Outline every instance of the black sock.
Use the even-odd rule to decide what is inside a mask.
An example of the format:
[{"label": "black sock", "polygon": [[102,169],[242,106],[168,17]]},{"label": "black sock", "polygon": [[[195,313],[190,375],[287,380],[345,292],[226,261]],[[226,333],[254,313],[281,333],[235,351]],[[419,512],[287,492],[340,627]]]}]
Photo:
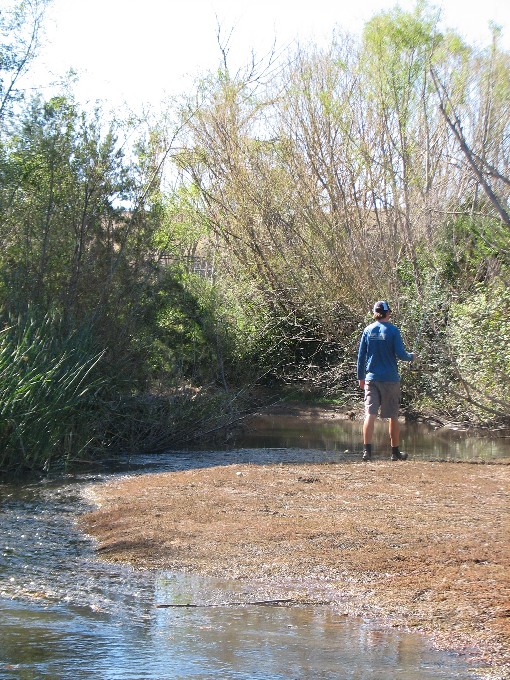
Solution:
[{"label": "black sock", "polygon": [[392,446],[392,453],[398,455],[400,453],[399,448],[399,446]]},{"label": "black sock", "polygon": [[364,444],[364,451],[370,454],[371,454],[371,444]]}]

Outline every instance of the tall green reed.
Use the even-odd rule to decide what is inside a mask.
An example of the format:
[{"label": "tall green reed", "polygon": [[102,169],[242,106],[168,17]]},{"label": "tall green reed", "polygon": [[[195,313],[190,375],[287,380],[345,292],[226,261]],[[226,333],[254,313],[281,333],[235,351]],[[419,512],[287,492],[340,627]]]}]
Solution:
[{"label": "tall green reed", "polygon": [[70,332],[64,330],[63,325],[55,315],[47,314],[41,317],[30,311],[15,318],[10,318],[0,333],[0,471],[47,470],[53,463],[63,465],[79,455],[86,446],[90,432],[90,417],[95,401],[105,382],[97,369],[105,351],[95,352],[90,331],[84,329]]}]

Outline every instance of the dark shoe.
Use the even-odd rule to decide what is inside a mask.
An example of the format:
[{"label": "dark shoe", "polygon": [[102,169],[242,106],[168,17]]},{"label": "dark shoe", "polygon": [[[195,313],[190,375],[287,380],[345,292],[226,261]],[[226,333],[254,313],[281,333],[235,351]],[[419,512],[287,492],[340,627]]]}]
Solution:
[{"label": "dark shoe", "polygon": [[371,461],[371,452],[365,450],[363,453],[362,458],[363,462],[367,462]]},{"label": "dark shoe", "polygon": [[398,451],[393,451],[391,455],[391,461],[396,461],[400,460],[404,461],[408,459],[408,454],[404,452]]}]

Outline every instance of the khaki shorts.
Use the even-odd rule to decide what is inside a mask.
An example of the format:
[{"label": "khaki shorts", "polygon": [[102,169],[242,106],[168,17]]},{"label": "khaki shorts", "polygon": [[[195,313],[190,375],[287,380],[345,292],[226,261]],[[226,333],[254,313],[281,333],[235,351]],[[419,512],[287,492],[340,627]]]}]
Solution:
[{"label": "khaki shorts", "polygon": [[365,383],[365,393],[364,398],[366,415],[377,415],[380,408],[381,412],[381,418],[391,418],[398,417],[400,405],[400,382],[390,382],[370,381]]}]

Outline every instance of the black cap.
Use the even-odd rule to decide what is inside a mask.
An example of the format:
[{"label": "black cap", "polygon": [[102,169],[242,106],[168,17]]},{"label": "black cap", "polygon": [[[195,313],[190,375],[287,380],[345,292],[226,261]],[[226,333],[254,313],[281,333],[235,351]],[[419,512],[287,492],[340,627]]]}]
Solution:
[{"label": "black cap", "polygon": [[373,307],[373,313],[376,314],[386,314],[386,313],[391,311],[389,304],[387,301],[376,301]]}]

